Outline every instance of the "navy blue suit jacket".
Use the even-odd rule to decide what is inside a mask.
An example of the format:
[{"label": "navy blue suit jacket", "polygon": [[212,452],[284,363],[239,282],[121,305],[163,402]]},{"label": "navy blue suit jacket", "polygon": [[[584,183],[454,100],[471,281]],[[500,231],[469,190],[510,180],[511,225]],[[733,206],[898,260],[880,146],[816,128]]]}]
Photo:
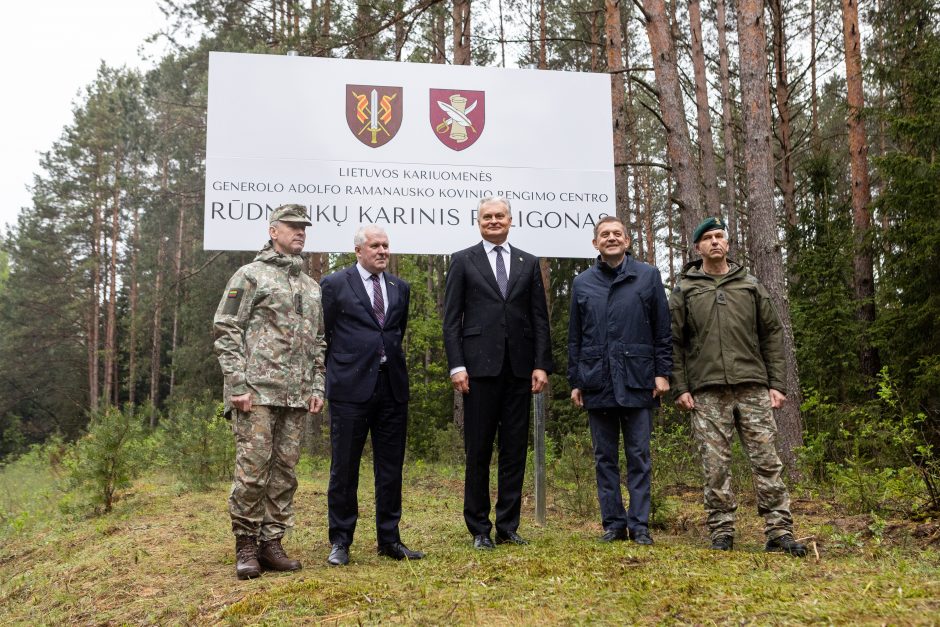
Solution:
[{"label": "navy blue suit jacket", "polygon": [[395,400],[403,403],[409,400],[409,383],[402,342],[407,327],[411,288],[407,282],[386,272],[385,277],[388,301],[384,327],[380,327],[373,313],[372,301],[366,291],[357,269],[354,265],[322,278],[321,285],[327,353],[326,362],[326,399],[353,402],[364,402],[370,399],[376,387],[382,347],[387,359],[386,364]]}]

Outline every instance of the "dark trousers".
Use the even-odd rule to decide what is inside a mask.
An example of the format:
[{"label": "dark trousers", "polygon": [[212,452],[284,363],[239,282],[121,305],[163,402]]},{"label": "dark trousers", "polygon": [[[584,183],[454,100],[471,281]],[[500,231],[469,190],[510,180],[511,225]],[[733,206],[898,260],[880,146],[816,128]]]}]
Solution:
[{"label": "dark trousers", "polygon": [[498,377],[470,377],[470,391],[464,398],[464,437],[466,460],[464,503],[464,518],[471,535],[489,535],[493,526],[489,519],[490,509],[489,472],[494,442],[498,434],[498,494],[495,512],[496,534],[515,532],[519,525],[522,489],[528,448],[529,404],[531,400],[531,379],[514,377],[507,358]]},{"label": "dark trousers", "polygon": [[[648,524],[651,500],[651,472],[650,443],[652,410],[648,408],[617,408],[589,410],[589,421],[595,457],[597,491],[604,530],[628,529],[631,534],[641,531],[648,531]],[[627,463],[627,481],[629,497],[629,509],[625,510],[620,488],[619,441],[622,431]]]},{"label": "dark trousers", "polygon": [[396,402],[390,388],[388,373],[383,370],[379,375],[373,396],[364,403],[345,402],[335,399],[330,400],[331,445],[332,455],[328,493],[328,510],[329,536],[331,544],[352,544],[358,516],[358,488],[360,460],[367,435],[371,432],[375,481],[375,500],[377,539],[379,545],[400,542],[399,523],[401,516],[402,468],[405,450],[407,423],[407,403]]}]

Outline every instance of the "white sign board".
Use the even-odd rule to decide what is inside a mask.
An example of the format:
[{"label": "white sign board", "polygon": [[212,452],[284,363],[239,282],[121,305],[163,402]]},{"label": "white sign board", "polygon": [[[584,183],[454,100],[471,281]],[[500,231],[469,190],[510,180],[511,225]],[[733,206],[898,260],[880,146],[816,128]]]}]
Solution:
[{"label": "white sign board", "polygon": [[269,211],[284,203],[300,203],[307,207],[314,225],[308,229],[306,251],[351,252],[353,234],[360,224],[375,223],[387,230],[394,253],[448,254],[481,240],[475,218],[480,197],[508,197],[512,211],[510,243],[540,257],[593,257],[592,228],[600,216],[615,214],[610,85],[608,76],[597,74],[225,53],[210,53],[204,247],[210,250],[257,250],[265,240]]}]

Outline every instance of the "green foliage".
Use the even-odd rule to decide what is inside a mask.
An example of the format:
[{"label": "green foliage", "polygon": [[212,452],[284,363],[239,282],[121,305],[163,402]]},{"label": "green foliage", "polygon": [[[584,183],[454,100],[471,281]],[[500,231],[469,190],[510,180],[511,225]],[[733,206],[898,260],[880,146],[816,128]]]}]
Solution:
[{"label": "green foliage", "polygon": [[699,457],[687,416],[672,407],[663,407],[654,415],[654,426],[651,439],[651,453],[654,491],[664,486],[687,485],[700,485],[702,480]]},{"label": "green foliage", "polygon": [[118,492],[129,487],[132,480],[146,468],[149,452],[143,427],[147,414],[144,408],[136,409],[129,406],[122,410],[110,406],[93,415],[88,426],[87,433],[77,441],[65,460],[71,487],[85,494],[96,509],[101,508],[105,512],[110,512]]},{"label": "green foliage", "polygon": [[161,421],[157,433],[159,457],[185,488],[205,491],[220,481],[230,479],[235,455],[235,448],[229,421],[223,415],[223,404],[205,396],[199,400],[179,401],[170,407],[165,418]]},{"label": "green foliage", "polygon": [[53,518],[64,487],[64,470],[61,459],[67,450],[60,437],[54,436],[41,445],[32,445],[27,452],[0,465],[0,540],[28,533],[47,523]]},{"label": "green foliage", "polygon": [[[567,514],[585,519],[597,516],[598,507],[597,503],[595,469],[593,450],[590,437],[583,432],[579,434],[572,433],[564,436],[558,445],[558,457],[546,463],[548,488],[552,490],[555,504]],[[547,441],[546,448],[551,448]]]},{"label": "green foliage", "polygon": [[805,481],[832,488],[834,497],[854,512],[896,513],[925,515],[939,511],[940,460],[933,443],[940,437],[935,426],[923,412],[912,411],[902,400],[901,392],[885,367],[878,377],[878,397],[862,406],[843,406],[813,390],[807,392],[802,409],[807,424],[807,434],[804,447],[798,452]]},{"label": "green foliage", "polygon": [[795,260],[789,266],[791,310],[801,380],[804,386],[828,389],[837,399],[846,400],[855,395],[860,384],[856,343],[858,327],[852,289],[852,263],[853,245],[849,198],[839,184],[836,157],[829,152],[821,151],[803,161],[800,172],[806,182],[808,192],[799,199],[799,223],[788,231],[788,244]]}]

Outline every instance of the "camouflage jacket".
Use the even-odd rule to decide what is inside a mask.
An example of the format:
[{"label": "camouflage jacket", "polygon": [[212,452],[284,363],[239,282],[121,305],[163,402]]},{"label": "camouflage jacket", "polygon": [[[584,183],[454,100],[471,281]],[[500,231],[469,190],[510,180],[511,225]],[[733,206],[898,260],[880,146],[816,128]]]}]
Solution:
[{"label": "camouflage jacket", "polygon": [[301,256],[281,254],[275,251],[269,241],[252,262],[240,268],[230,279],[214,317],[215,347],[224,376],[224,397],[226,414],[231,410],[230,397],[252,392],[252,404],[287,407],[307,407],[311,396],[324,397],[324,363],[325,347],[321,295],[318,283],[301,271]]},{"label": "camouflage jacket", "polygon": [[686,265],[670,298],[670,308],[672,324],[673,354],[672,388],[677,396],[713,385],[734,385],[744,383],[758,383],[786,394],[783,328],[766,288],[741,266],[729,260],[730,272],[717,278],[701,271],[701,259]]}]

